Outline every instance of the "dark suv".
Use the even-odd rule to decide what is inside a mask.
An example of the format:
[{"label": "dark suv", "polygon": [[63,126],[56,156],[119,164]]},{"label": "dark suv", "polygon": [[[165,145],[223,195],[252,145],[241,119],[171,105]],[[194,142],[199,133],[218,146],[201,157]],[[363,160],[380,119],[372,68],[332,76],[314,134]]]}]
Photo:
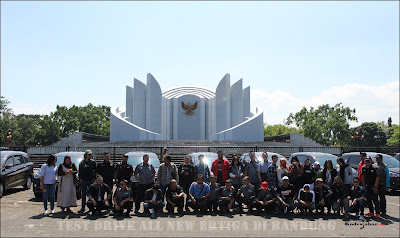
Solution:
[{"label": "dark suv", "polygon": [[22,185],[26,190],[31,188],[33,172],[33,164],[34,163],[30,162],[28,154],[18,151],[1,151],[0,158],[1,177],[0,180],[0,197],[2,197],[5,190],[10,189],[14,187]]},{"label": "dark suv", "polygon": [[[400,190],[400,178],[399,165],[399,161],[397,160],[393,157],[389,155],[381,153],[371,152],[366,152],[367,156],[371,156],[373,158],[374,162],[376,162],[375,157],[377,154],[381,154],[383,158],[383,163],[384,163],[388,166],[390,179],[390,188],[393,192],[394,191]],[[361,161],[360,156],[360,152],[349,152],[351,153],[346,153],[342,155],[342,157],[345,161],[346,162],[350,164],[350,166],[357,170],[358,170],[358,165]]]}]

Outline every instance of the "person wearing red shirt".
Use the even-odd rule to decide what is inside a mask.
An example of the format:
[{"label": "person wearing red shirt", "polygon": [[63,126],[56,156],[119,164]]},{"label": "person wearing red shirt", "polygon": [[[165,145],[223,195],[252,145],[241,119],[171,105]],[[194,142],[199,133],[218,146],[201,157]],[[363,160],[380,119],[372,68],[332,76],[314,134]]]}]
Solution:
[{"label": "person wearing red shirt", "polygon": [[366,156],[367,156],[365,152],[360,152],[360,156],[361,160],[358,166],[358,176],[360,184],[361,184],[362,180],[362,169],[365,164],[366,164],[365,161]]},{"label": "person wearing red shirt", "polygon": [[224,155],[222,151],[218,151],[218,158],[213,161],[211,168],[211,170],[213,173],[217,178],[217,183],[218,183],[222,186],[226,185],[225,184],[225,182],[228,178],[228,177],[230,166],[229,161],[223,158]]}]

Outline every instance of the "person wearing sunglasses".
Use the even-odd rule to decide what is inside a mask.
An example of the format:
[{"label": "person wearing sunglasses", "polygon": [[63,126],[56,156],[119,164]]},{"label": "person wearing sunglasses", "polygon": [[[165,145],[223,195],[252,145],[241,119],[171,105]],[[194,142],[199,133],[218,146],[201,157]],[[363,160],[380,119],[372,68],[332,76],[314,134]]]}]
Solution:
[{"label": "person wearing sunglasses", "polygon": [[114,208],[114,215],[117,214],[122,215],[124,210],[125,208],[126,210],[125,215],[128,216],[133,207],[133,195],[132,191],[128,186],[128,181],[126,180],[122,180],[119,185],[119,188],[115,191],[113,196]]}]

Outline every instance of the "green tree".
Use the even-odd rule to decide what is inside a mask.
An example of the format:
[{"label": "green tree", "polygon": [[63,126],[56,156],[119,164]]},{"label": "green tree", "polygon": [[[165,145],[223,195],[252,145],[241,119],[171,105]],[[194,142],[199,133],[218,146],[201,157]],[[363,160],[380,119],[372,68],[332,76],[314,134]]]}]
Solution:
[{"label": "green tree", "polygon": [[275,125],[269,125],[265,124],[264,127],[264,136],[268,137],[275,136],[283,135],[287,134],[291,132],[297,132],[298,130],[298,129],[294,127],[290,127],[283,125],[279,124]]},{"label": "green tree", "polygon": [[[352,131],[353,139],[351,143],[352,147],[357,145],[357,139],[358,141],[358,146],[361,147],[381,147],[386,145],[386,143],[387,137],[385,132],[384,123],[367,122],[363,122],[360,126],[353,128],[352,127]],[[355,136],[358,131],[358,133],[359,139]]]},{"label": "green tree", "polygon": [[291,113],[287,119],[287,125],[295,124],[301,133],[319,143],[325,145],[347,145],[351,139],[351,132],[349,124],[350,121],[357,121],[357,117],[355,115],[356,110],[348,107],[343,107],[341,102],[332,107],[327,104],[320,106],[316,109],[311,106],[310,110],[304,107],[298,112],[294,114]]},{"label": "green tree", "polygon": [[389,135],[387,141],[387,146],[400,146],[400,138],[399,125],[393,124],[392,125],[389,129]]}]

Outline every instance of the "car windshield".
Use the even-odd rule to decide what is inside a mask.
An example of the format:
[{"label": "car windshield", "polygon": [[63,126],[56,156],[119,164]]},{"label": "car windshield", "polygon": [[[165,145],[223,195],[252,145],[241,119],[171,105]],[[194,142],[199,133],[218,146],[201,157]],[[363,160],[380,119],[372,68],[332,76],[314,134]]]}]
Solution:
[{"label": "car windshield", "polygon": [[[143,156],[129,156],[128,159],[128,163],[132,165],[134,168],[139,164],[143,162]],[[155,167],[159,167],[159,161],[157,157],[155,157],[149,156],[149,163]]]},{"label": "car windshield", "polygon": [[384,155],[383,156],[383,163],[384,163],[390,168],[399,168],[400,162],[393,157],[392,156]]},{"label": "car windshield", "polygon": [[[83,159],[83,155],[81,156],[70,156],[71,158],[71,162],[76,164],[77,169],[79,169],[78,166],[79,168],[79,164]],[[57,156],[57,160],[56,165],[57,167],[62,163],[64,162],[64,157],[66,156]]]},{"label": "car windshield", "polygon": [[323,168],[325,163],[327,160],[331,160],[334,168],[337,164],[337,157],[332,156],[328,156],[326,157],[317,157],[315,158],[317,162],[318,161],[320,164],[321,168]]}]

